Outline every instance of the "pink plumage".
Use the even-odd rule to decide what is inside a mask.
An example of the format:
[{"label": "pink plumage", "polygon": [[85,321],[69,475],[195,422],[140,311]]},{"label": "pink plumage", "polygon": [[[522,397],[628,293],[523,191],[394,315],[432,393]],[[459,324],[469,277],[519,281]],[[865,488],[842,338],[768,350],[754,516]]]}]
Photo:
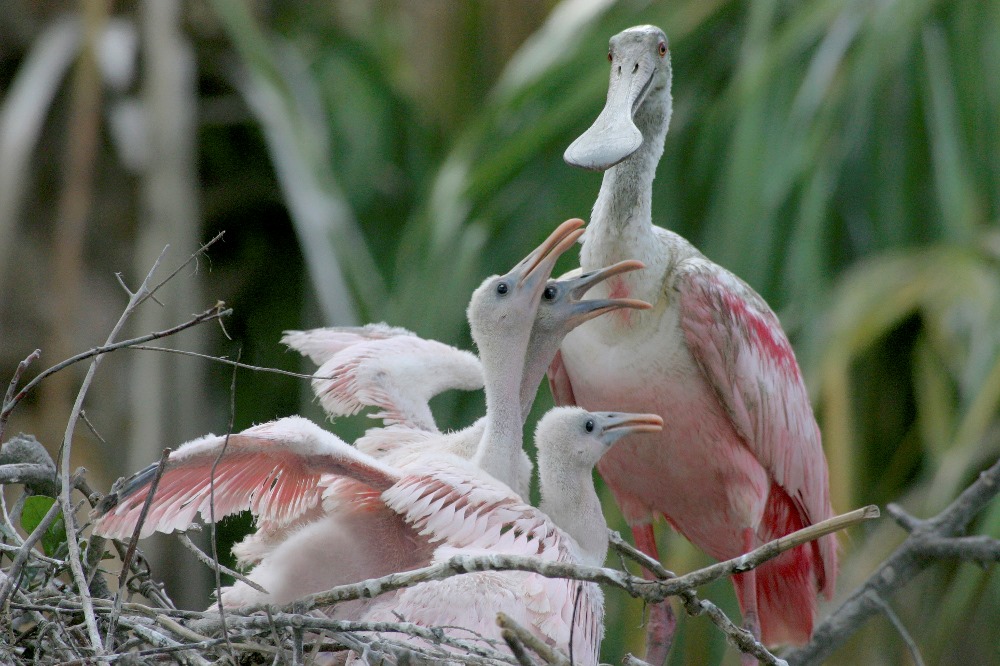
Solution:
[{"label": "pink plumage", "polygon": [[[548,373],[556,403],[661,414],[666,424],[661,434],[636,436],[621,444],[598,464],[599,472],[612,490],[642,549],[656,556],[650,521],[658,514],[700,548],[719,560],[737,556],[764,542],[831,516],[827,465],[817,426],[793,350],[774,313],[748,285],[704,256],[682,237],[651,224],[652,184],[672,112],[670,58],[666,35],[655,26],[638,26],[614,35],[609,48],[612,62],[607,104],[596,122],[567,149],[565,159],[572,164],[605,173],[580,254],[583,271],[627,257],[641,260],[647,268],[593,288],[590,297],[629,296],[652,302],[653,310],[593,320],[568,335]],[[832,535],[789,552],[755,570],[733,578],[746,624],[768,643],[803,642],[811,635],[818,593],[833,595],[837,568],[836,541]]]},{"label": "pink plumage", "polygon": [[[330,492],[336,499],[335,511],[349,504],[349,513],[370,512],[372,517],[359,523],[347,522],[356,532],[324,534],[329,528],[323,516],[294,532],[273,550],[272,559],[284,555],[277,550],[284,549],[292,556],[313,558],[297,570],[300,579],[323,573],[316,562],[325,561],[350,567],[350,559],[332,560],[328,549],[316,559],[316,550],[346,544],[351,551],[362,550],[367,558],[397,557],[403,532],[391,520],[386,531],[377,530],[386,516],[398,517],[416,537],[413,544],[432,543],[444,547],[433,557],[440,560],[458,554],[500,553],[538,556],[551,561],[580,562],[578,545],[544,515],[500,482],[460,458],[445,454],[432,455],[404,470],[394,469],[340,441],[337,437],[300,417],[287,417],[228,437],[205,437],[182,446],[170,457],[142,533],[186,528],[198,513],[207,518],[210,498],[209,469],[226,445],[226,451],[216,468],[215,518],[248,508],[256,518],[280,527],[298,519]],[[461,626],[500,641],[494,615],[501,609],[520,619],[538,638],[564,650],[568,647],[574,602],[578,607],[573,641],[580,664],[595,664],[602,632],[603,597],[596,584],[583,584],[580,601],[576,597],[577,583],[523,572],[472,574],[467,580],[425,584],[385,598],[363,617],[397,621],[396,613],[405,613],[409,620],[429,626]],[[117,501],[97,522],[94,533],[114,537],[131,536],[149,488],[149,473],[142,472],[116,496]],[[297,596],[267,586],[287,582],[273,577],[266,564],[253,576],[272,592],[267,599],[281,604]],[[224,603],[236,606],[263,599],[240,583],[222,594]],[[475,615],[454,614],[460,603],[483,610]],[[464,597],[451,604],[447,600],[460,592]],[[367,561],[365,570],[384,567]],[[334,522],[343,526],[345,516],[339,515]]]},{"label": "pink plumage", "polygon": [[431,398],[448,389],[473,390],[484,388],[483,366],[474,354],[437,341],[423,339],[404,329],[381,324],[370,324],[363,327],[329,328],[286,332],[281,341],[309,357],[319,365],[311,385],[321,405],[331,418],[356,414],[367,406],[378,409],[370,417],[381,419],[388,425],[399,425],[418,430],[438,432],[428,404]]}]

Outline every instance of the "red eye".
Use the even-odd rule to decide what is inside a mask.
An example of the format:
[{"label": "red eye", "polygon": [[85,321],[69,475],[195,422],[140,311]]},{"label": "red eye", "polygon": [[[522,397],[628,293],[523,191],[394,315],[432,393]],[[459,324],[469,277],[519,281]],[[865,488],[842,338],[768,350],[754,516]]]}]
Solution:
[{"label": "red eye", "polygon": [[610,62],[613,60],[612,53],[609,49],[609,51],[607,57],[608,61]]},{"label": "red eye", "polygon": [[660,42],[658,47],[658,51],[660,56],[663,57],[666,55],[667,51],[667,47],[665,43],[664,42]]}]

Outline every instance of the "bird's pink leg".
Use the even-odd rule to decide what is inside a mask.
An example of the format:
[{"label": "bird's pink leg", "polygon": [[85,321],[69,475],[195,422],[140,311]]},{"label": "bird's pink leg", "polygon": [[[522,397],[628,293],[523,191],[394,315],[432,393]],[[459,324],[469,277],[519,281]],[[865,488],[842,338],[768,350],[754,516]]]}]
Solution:
[{"label": "bird's pink leg", "polygon": [[[676,629],[676,618],[669,600],[650,606],[646,637],[646,650],[645,661],[654,666],[660,666],[665,663],[668,656]],[[659,556],[654,534],[652,522],[641,525],[632,526],[633,539],[637,548],[654,559],[659,560]],[[646,577],[653,578],[653,574],[644,568],[643,572]]]},{"label": "bird's pink leg", "polygon": [[[744,573],[734,575],[733,580],[737,593],[743,615],[743,628],[748,631],[759,641],[761,636],[759,619],[757,607],[756,578],[756,571],[752,569]],[[752,529],[748,528],[743,531],[743,553],[749,552],[756,546]],[[743,653],[741,657],[741,666],[754,666],[759,663],[753,656]]]}]

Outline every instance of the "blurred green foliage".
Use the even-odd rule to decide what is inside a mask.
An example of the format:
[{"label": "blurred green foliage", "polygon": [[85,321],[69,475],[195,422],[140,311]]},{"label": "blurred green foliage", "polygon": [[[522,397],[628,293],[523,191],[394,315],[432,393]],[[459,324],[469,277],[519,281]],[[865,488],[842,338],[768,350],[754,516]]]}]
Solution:
[{"label": "blurred green foliage", "polygon": [[[213,2],[244,68],[235,77],[263,129],[312,280],[305,307],[314,324],[382,320],[467,347],[463,310],[469,293],[486,275],[508,268],[564,218],[588,215],[601,178],[563,165],[561,151],[598,115],[607,86],[605,46],[610,35],[636,23],[657,23],[672,39],[675,111],[654,191],[653,221],[687,236],[712,258],[745,278],[776,308],[797,347],[824,430],[836,509],[899,499],[921,515],[936,512],[1000,450],[997,419],[1000,400],[1000,87],[1000,4],[923,0],[711,1],[558,3],[499,71],[480,49],[502,8],[438,2],[456,13],[440,35],[434,75],[422,81],[418,62],[429,40],[411,40],[414,16],[397,3],[365,5],[353,19],[313,3],[286,5],[266,23],[238,2]],[[917,637],[928,664],[996,659],[997,628],[983,619],[1000,615],[997,576],[944,562],[893,601],[905,624],[918,627],[932,611],[938,628]],[[857,584],[903,535],[884,525],[846,541],[842,591]],[[672,663],[714,663],[735,658],[705,622],[684,622]],[[867,629],[838,659],[841,663],[895,663],[905,659],[903,643],[885,624]],[[606,659],[641,646],[640,609],[611,595]],[[670,567],[685,570],[705,560],[688,545],[663,529]],[[450,397],[436,406],[444,424],[469,421],[482,403]],[[1000,507],[976,523],[981,532],[1000,535]],[[735,610],[727,584],[705,591]],[[341,281],[320,279],[334,267]],[[551,404],[543,394],[535,414]]]},{"label": "blurred green foliage", "polygon": [[[567,217],[588,217],[601,177],[565,166],[561,153],[601,110],[607,86],[606,43],[610,36],[631,25],[653,22],[670,35],[674,77],[674,117],[654,187],[653,222],[687,236],[711,258],[742,276],[773,305],[796,347],[823,431],[836,510],[897,500],[917,516],[934,515],[1000,451],[1000,147],[1000,3],[944,0],[737,0],[379,1],[206,0],[188,4],[190,35],[196,49],[203,115],[198,143],[206,238],[225,228],[226,241],[212,249],[207,291],[237,306],[228,329],[246,363],[310,370],[277,344],[282,330],[383,320],[459,346],[470,347],[464,316],[468,296],[485,276],[507,269]],[[890,601],[929,664],[1000,662],[1000,583],[995,571],[942,561]],[[240,374],[236,385],[236,428],[298,411],[322,420],[306,382],[286,377]],[[884,520],[844,538],[841,594],[862,581],[904,536]],[[838,663],[908,663],[905,645],[887,620],[871,623],[834,659]],[[683,619],[671,664],[736,663],[737,657],[707,621]],[[617,663],[626,650],[642,650],[641,607],[612,592],[604,659]],[[481,396],[448,394],[433,403],[441,424],[458,428],[483,411]],[[664,526],[659,535],[668,568],[686,571],[708,560]],[[702,591],[730,613],[737,613],[730,584],[723,580]],[[1000,535],[1000,504],[996,503],[973,524],[977,533]],[[350,440],[367,425],[361,417],[337,421],[336,432]],[[229,396],[231,374],[216,372],[217,394]],[[527,428],[552,402],[543,388]],[[55,76],[39,106],[48,107],[59,83]],[[608,520],[625,529],[607,495]],[[232,113],[233,91],[243,100]]]}]

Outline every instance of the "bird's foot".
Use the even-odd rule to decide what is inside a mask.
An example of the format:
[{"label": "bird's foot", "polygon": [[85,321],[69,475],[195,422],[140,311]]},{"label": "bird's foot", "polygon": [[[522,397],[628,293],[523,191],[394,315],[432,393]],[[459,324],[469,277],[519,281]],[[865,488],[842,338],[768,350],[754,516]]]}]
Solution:
[{"label": "bird's foot", "polygon": [[664,666],[668,657],[676,629],[676,616],[668,599],[650,606],[646,630],[646,648],[645,661],[653,666]]}]

